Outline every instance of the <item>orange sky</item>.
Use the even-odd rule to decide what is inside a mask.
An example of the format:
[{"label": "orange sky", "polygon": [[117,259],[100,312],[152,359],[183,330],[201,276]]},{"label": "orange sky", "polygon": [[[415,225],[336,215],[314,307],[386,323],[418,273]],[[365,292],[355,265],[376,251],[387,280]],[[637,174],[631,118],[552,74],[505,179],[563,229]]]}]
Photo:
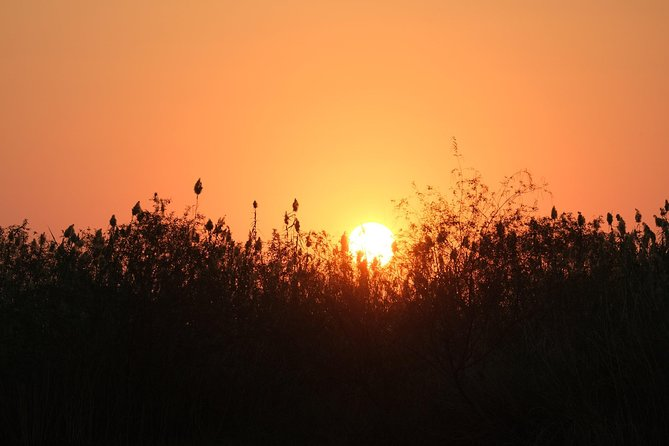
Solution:
[{"label": "orange sky", "polygon": [[155,191],[172,199],[178,213],[193,201],[192,185],[199,176],[205,185],[199,209],[212,218],[225,215],[237,239],[244,237],[250,225],[252,200],[258,200],[261,235],[268,237],[297,196],[303,229],[325,229],[336,235],[366,220],[377,220],[397,229],[391,200],[411,195],[411,181],[448,188],[453,163],[450,137],[457,137],[466,164],[479,169],[491,185],[522,167],[548,182],[555,197],[544,204],[593,216],[611,210],[631,214],[636,206],[649,217],[669,195],[669,1],[343,1],[121,1],[113,2],[21,0],[0,5],[0,226],[28,219],[34,229],[60,231],[72,222],[80,227],[105,225],[113,212],[125,223],[136,200],[146,205]]}]

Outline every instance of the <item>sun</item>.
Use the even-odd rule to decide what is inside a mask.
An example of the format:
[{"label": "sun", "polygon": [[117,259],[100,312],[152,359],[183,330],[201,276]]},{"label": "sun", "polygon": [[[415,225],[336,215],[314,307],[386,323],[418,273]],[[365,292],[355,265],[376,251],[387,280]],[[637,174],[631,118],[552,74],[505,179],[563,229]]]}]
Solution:
[{"label": "sun", "polygon": [[376,258],[382,266],[387,264],[393,256],[393,251],[392,246],[394,241],[394,237],[392,231],[382,224],[374,222],[368,222],[360,225],[351,231],[349,238],[349,249],[353,256],[357,256],[360,251],[363,258],[371,262]]}]

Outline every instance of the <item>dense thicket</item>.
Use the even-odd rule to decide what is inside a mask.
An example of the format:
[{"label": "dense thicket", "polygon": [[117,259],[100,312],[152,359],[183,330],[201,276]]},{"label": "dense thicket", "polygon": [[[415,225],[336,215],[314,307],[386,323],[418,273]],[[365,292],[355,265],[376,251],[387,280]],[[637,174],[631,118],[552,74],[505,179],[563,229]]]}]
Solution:
[{"label": "dense thicket", "polygon": [[509,178],[498,193],[491,193],[478,178],[456,170],[456,187],[446,196],[431,190],[417,193],[418,204],[399,204],[409,219],[393,260],[386,268],[351,258],[345,237],[333,244],[326,234],[300,233],[297,201],[271,239],[261,243],[253,228],[245,242],[236,242],[222,219],[214,224],[193,212],[178,217],[165,210],[166,201],[155,196],[151,212],[134,206],[132,222],[95,231],[65,230],[59,238],[32,235],[26,224],[0,228],[0,435],[5,443],[122,444],[426,444],[624,444],[655,442],[669,437],[669,354],[669,203],[665,203],[649,228],[639,216],[628,226],[620,216],[587,222],[579,213],[539,217],[523,201],[537,189],[525,173]]}]

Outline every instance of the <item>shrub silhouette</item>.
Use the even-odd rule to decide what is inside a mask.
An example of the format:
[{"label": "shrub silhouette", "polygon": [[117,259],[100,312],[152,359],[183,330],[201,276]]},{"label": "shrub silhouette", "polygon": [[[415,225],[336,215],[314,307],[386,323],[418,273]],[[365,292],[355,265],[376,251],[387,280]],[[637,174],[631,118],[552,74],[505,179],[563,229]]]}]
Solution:
[{"label": "shrub silhouette", "polygon": [[300,230],[297,198],[278,230],[265,243],[257,237],[255,200],[253,225],[244,244],[234,240],[224,219],[214,221],[196,213],[203,187],[200,178],[195,185],[195,211],[179,216],[169,211],[169,201],[155,194],[147,211],[138,202],[131,210],[132,220],[123,226],[112,216],[106,229],[77,231],[73,224],[57,239],[31,233],[27,223],[0,228],[0,429],[7,443],[131,444],[256,443],[375,443],[525,444],[578,442],[611,444],[657,442],[667,436],[669,317],[669,203],[665,202],[650,227],[638,211],[629,230],[619,215],[587,222],[580,212],[538,216],[533,200],[544,189],[525,171],[507,178],[497,192],[485,186],[476,172],[454,170],[455,187],[444,195],[431,188],[416,191],[415,205],[406,199],[397,206],[407,217],[407,230],[399,235],[395,256],[386,267],[352,258],[345,233],[336,243],[328,234]]}]

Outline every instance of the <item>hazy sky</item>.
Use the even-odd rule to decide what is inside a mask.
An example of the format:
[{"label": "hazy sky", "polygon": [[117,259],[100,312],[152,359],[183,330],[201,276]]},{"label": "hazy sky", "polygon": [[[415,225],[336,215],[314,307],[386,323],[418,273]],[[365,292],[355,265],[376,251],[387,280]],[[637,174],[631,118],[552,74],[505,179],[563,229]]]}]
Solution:
[{"label": "hazy sky", "polygon": [[28,219],[35,229],[60,231],[72,222],[79,227],[106,225],[111,213],[127,223],[132,205],[140,199],[145,208],[154,192],[173,199],[173,209],[179,212],[194,202],[193,183],[201,176],[204,186],[199,209],[213,219],[225,215],[237,239],[244,237],[250,225],[252,200],[258,200],[261,233],[267,237],[297,196],[303,229],[325,229],[337,235],[368,219],[397,227],[391,200],[411,195],[411,182],[448,188],[453,162],[450,137],[457,137],[466,164],[479,169],[491,186],[522,167],[548,182],[554,197],[543,204],[592,216],[611,210],[630,214],[638,206],[649,218],[669,195],[669,1],[360,1],[81,1],[3,1],[0,7],[0,226]]}]

